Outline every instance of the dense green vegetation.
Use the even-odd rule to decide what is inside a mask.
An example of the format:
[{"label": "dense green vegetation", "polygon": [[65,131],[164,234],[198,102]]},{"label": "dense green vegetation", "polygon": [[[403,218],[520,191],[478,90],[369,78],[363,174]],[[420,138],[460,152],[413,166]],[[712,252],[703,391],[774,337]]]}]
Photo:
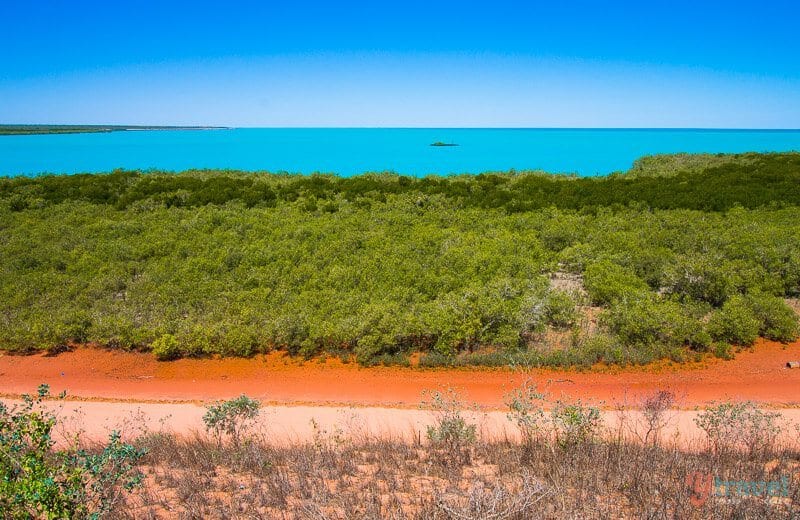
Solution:
[{"label": "dense green vegetation", "polygon": [[181,127],[159,126],[132,126],[110,125],[0,125],[0,136],[5,135],[24,135],[47,134],[101,133],[130,130],[140,130],[201,129],[206,127]]},{"label": "dense green vegetation", "polygon": [[[179,175],[153,172],[119,171],[104,175],[54,175],[35,177],[17,177],[0,181],[0,197],[8,199],[14,210],[31,206],[76,201],[111,205],[118,209],[126,209],[138,203],[159,204],[169,207],[192,207],[239,202],[248,207],[273,207],[282,202],[300,202],[307,211],[335,212],[343,203],[365,208],[374,203],[386,203],[387,197],[405,195],[419,200],[420,205],[433,196],[461,208],[500,209],[507,213],[518,213],[552,207],[595,213],[598,208],[642,206],[651,209],[691,209],[705,211],[724,211],[737,206],[755,208],[770,205],[800,205],[800,153],[767,155],[747,154],[732,156],[694,156],[691,162],[683,156],[655,157],[638,161],[629,174],[617,174],[604,177],[577,177],[527,172],[416,178],[387,174],[370,174],[352,177],[329,175],[277,175],[224,171],[191,171]],[[709,165],[705,168],[697,166],[703,161]]]},{"label": "dense green vegetation", "polygon": [[[124,348],[152,348],[163,360],[188,355],[248,355],[278,347],[308,357],[324,351],[357,358],[361,363],[406,362],[408,352],[424,351],[422,364],[541,364],[642,363],[666,356],[679,361],[710,350],[728,356],[731,344],[748,345],[759,335],[787,342],[797,336],[797,318],[783,299],[800,297],[800,154],[660,157],[639,161],[630,173],[587,179],[523,172],[417,179],[382,173],[354,177],[277,175],[203,171],[174,174],[119,171],[110,174],[0,178],[0,346],[21,352],[72,342],[92,342]],[[599,314],[597,326],[588,318]]]}]

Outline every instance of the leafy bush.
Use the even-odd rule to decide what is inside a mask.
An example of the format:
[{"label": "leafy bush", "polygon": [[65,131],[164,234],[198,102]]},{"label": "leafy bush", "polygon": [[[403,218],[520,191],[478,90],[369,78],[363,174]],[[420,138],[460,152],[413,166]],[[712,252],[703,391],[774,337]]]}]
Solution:
[{"label": "leafy bush", "polygon": [[111,510],[125,491],[130,491],[140,485],[142,476],[134,467],[145,452],[123,442],[117,432],[111,433],[108,444],[99,451],[88,451],[75,446],[62,450],[55,450],[52,434],[57,421],[56,414],[43,407],[43,401],[50,397],[48,385],[41,385],[36,396],[24,395],[22,405],[12,407],[0,402],[0,507],[4,518],[97,518]]},{"label": "leafy bush", "polygon": [[[581,338],[575,349],[582,353],[592,361],[589,365],[599,362],[605,362],[609,364],[625,365],[636,361],[636,358],[631,359],[631,350],[621,343],[619,338],[603,333],[598,333],[585,338]],[[654,357],[647,356],[645,362],[653,361]],[[636,349],[637,354],[643,352],[643,349]]]},{"label": "leafy bush", "polygon": [[756,317],[752,307],[743,295],[734,295],[722,307],[711,316],[708,325],[708,329],[714,340],[746,346],[750,345],[757,339],[762,322]]},{"label": "leafy bush", "polygon": [[546,302],[546,308],[545,313],[548,324],[558,329],[567,329],[573,326],[577,321],[579,316],[573,296],[566,292],[562,291],[551,291],[548,295]]},{"label": "leafy bush", "polygon": [[738,290],[735,270],[725,267],[719,258],[711,258],[705,255],[691,254],[666,267],[662,281],[664,292],[684,298],[707,302],[715,306],[721,305]]},{"label": "leafy bush", "polygon": [[688,313],[686,308],[671,300],[664,300],[654,296],[648,296],[623,302],[617,302],[601,315],[600,322],[625,344],[640,345],[660,345],[668,347],[690,346],[700,350],[705,350],[710,346],[711,340],[701,321]]},{"label": "leafy bush", "polygon": [[546,248],[552,251],[556,252],[560,251],[577,242],[579,242],[585,232],[581,225],[580,218],[574,215],[555,212],[554,215],[558,215],[558,218],[550,219],[544,224],[540,234],[541,241]]},{"label": "leafy bush", "polygon": [[528,381],[519,388],[515,390],[506,396],[506,403],[509,409],[508,417],[519,429],[522,435],[524,442],[528,444],[535,442],[540,436],[545,426],[545,419],[544,406],[545,394],[541,393],[534,384]]},{"label": "leafy bush", "polygon": [[220,442],[223,435],[227,435],[235,445],[239,444],[243,432],[256,420],[260,413],[261,402],[242,394],[240,397],[210,405],[202,418],[207,431],[212,432]]},{"label": "leafy bush", "polygon": [[432,409],[434,416],[434,424],[427,427],[427,437],[433,447],[444,460],[459,463],[467,463],[470,459],[470,446],[476,439],[476,425],[468,422],[463,413],[464,405],[456,392],[451,389],[444,392],[432,392],[424,405]]},{"label": "leafy bush", "polygon": [[170,334],[164,334],[154,341],[151,348],[154,355],[159,361],[167,361],[176,359],[181,357],[181,350],[177,338]]},{"label": "leafy bush", "polygon": [[597,305],[607,305],[622,300],[630,300],[639,298],[649,290],[647,284],[633,273],[618,265],[607,261],[601,261],[589,265],[584,272],[584,284],[593,303]]},{"label": "leafy bush", "polygon": [[756,319],[760,321],[759,334],[765,338],[786,343],[796,340],[800,331],[800,326],[798,322],[798,315],[780,298],[762,293],[755,293],[747,296],[747,302],[751,308]]},{"label": "leafy bush", "polygon": [[759,409],[757,405],[751,402],[726,402],[705,410],[695,418],[695,424],[705,432],[709,445],[709,449],[718,454],[727,453],[734,450],[744,450],[753,455],[767,452],[774,447],[778,437],[783,429],[781,422],[781,414],[776,412],[769,412]]},{"label": "leafy bush", "polygon": [[726,360],[730,360],[734,358],[733,348],[732,348],[731,344],[724,342],[719,342],[714,345],[713,352],[716,357]]},{"label": "leafy bush", "polygon": [[556,401],[551,411],[551,420],[554,428],[557,441],[563,448],[593,441],[600,433],[601,424],[600,410],[595,407],[585,405],[579,401],[572,403],[566,403],[562,401]]},{"label": "leafy bush", "polygon": [[365,366],[376,366],[380,365],[385,366],[393,366],[410,367],[411,365],[408,355],[403,353],[399,353],[395,354],[381,354],[368,358],[363,361],[359,361]]}]

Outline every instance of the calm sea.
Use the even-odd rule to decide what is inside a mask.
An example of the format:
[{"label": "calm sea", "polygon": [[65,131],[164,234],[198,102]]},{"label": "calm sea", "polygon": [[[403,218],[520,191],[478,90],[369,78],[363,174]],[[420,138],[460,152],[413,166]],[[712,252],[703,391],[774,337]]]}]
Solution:
[{"label": "calm sea", "polygon": [[[0,136],[0,175],[30,175],[44,172],[67,173],[108,171],[116,168],[178,170],[193,168],[221,168],[296,172],[300,173],[327,172],[350,175],[371,171],[389,171],[418,176],[429,174],[472,173],[513,169],[538,169],[553,172],[573,172],[583,175],[600,175],[628,169],[636,158],[647,154],[686,152],[800,151],[800,131],[708,130],[515,129],[272,129],[129,131],[99,134]],[[457,147],[430,147],[436,141],[458,143]]]}]

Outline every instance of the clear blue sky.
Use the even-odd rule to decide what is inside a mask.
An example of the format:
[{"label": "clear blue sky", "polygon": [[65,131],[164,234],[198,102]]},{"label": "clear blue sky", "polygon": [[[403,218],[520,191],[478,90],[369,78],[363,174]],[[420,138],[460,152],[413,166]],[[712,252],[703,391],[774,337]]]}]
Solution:
[{"label": "clear blue sky", "polygon": [[449,126],[554,127],[697,127],[800,128],[800,3],[793,1],[643,1],[459,2],[438,1],[366,2],[208,2],[0,0],[0,123],[206,124],[240,126]]}]

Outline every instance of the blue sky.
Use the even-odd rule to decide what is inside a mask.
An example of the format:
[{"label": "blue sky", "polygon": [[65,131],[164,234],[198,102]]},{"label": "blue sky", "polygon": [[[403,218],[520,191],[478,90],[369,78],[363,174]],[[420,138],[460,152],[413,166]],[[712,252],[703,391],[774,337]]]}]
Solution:
[{"label": "blue sky", "polygon": [[503,2],[274,2],[32,1],[0,0],[0,123],[204,124],[238,126],[407,126],[800,128],[800,39],[796,35],[800,3],[785,1]]}]

